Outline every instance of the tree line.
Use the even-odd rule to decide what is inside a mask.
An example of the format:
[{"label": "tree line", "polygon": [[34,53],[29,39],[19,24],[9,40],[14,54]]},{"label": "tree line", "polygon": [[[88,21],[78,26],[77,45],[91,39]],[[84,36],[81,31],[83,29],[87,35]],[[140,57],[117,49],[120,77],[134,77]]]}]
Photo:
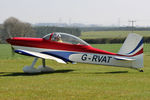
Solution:
[{"label": "tree line", "polygon": [[62,27],[58,27],[42,26],[32,26],[30,23],[24,22],[21,21],[16,18],[12,17],[11,17],[7,19],[6,19],[3,24],[0,25],[0,43],[6,43],[6,41],[5,40],[10,37],[42,37],[47,34],[49,33],[56,32],[62,32],[72,34],[78,36],[82,35],[81,34],[81,33],[80,29],[76,28],[70,28]]},{"label": "tree line", "polygon": [[150,27],[131,27],[127,26],[125,27],[81,27],[80,30],[84,32],[91,31],[132,31],[130,30],[139,31],[150,31]]},{"label": "tree line", "polygon": [[[113,44],[124,43],[124,42],[126,38],[97,38],[93,39],[84,39],[87,43],[92,44]],[[144,37],[143,40],[144,43],[150,43],[150,37]]]},{"label": "tree line", "polygon": [[80,36],[81,35],[81,31],[77,28],[70,28],[64,27],[66,28],[62,27],[58,27],[52,26],[54,27],[46,26],[37,26],[32,28],[36,31],[36,36],[39,37],[41,37],[49,33],[56,32],[62,32],[71,34],[76,36]]},{"label": "tree line", "polygon": [[[3,24],[0,24],[0,43],[6,43],[6,41],[5,40],[10,37],[42,37],[47,34],[49,33],[56,32],[62,32],[71,34],[76,36],[80,36],[81,35],[81,31],[118,31],[123,30],[127,31],[128,30],[132,30],[132,28],[130,27],[87,27],[77,28],[67,27],[45,26],[33,26],[29,23],[20,21],[20,20],[16,19],[18,18],[11,17],[7,19],[6,19]],[[104,43],[122,43],[124,40],[124,38],[116,39],[107,39],[103,38],[105,39],[84,39],[89,43],[95,44]],[[133,27],[133,30],[144,31],[150,31],[150,27]],[[148,43],[150,43],[150,37],[144,37],[144,41]]]}]

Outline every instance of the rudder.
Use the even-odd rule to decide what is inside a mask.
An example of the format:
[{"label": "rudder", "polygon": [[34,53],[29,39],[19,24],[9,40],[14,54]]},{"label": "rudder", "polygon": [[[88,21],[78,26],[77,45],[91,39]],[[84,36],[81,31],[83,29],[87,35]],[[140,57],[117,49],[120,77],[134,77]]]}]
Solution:
[{"label": "rudder", "polygon": [[119,51],[118,54],[123,55],[130,57],[134,59],[136,59],[136,60],[132,62],[132,68],[140,68],[144,67],[143,62],[143,37],[140,35],[134,33],[130,33],[126,39],[123,45]]},{"label": "rudder", "polygon": [[134,55],[138,53],[138,54],[143,53],[143,37],[139,35],[134,33],[130,33],[126,39],[123,45],[119,51],[118,54],[125,55]]}]

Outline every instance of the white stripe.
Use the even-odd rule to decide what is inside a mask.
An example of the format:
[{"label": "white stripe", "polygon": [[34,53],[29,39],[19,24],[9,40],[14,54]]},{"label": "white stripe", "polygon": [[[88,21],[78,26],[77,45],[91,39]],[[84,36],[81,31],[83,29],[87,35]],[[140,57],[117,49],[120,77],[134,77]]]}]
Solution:
[{"label": "white stripe", "polygon": [[142,48],[143,50],[143,43],[137,50],[130,54],[128,55],[133,55],[140,51]]},{"label": "white stripe", "polygon": [[26,50],[35,52],[39,52],[50,51],[62,51],[69,52],[73,52],[75,51],[70,51],[60,50],[52,49],[48,49],[38,48],[32,47],[18,46],[14,46],[13,44],[13,48],[17,50],[18,49]]},{"label": "white stripe", "polygon": [[63,60],[53,56],[44,54],[38,52],[34,52],[25,50],[17,49],[19,50],[27,53],[35,56],[38,57],[46,59],[51,59],[56,61],[60,63],[65,63],[65,64],[67,63],[63,61]]}]

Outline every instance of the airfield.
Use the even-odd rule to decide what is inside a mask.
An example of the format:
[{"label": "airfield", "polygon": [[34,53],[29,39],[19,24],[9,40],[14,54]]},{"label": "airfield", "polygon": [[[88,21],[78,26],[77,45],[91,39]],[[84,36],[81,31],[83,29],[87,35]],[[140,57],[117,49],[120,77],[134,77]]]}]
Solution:
[{"label": "airfield", "polygon": [[[47,60],[47,65],[55,69],[56,71],[52,73],[32,74],[27,74],[23,73],[22,68],[27,65],[31,64],[34,58],[20,55],[17,54],[13,55],[11,53],[11,49],[10,45],[6,44],[0,44],[0,52],[1,50],[0,57],[0,100],[148,100],[150,97],[150,44],[144,44],[144,69],[143,67],[144,72],[139,72],[136,70],[125,68],[105,66],[101,65],[83,64],[80,63],[76,64],[60,64],[55,61]],[[112,52],[118,52],[122,44],[92,44],[92,46],[98,48]],[[39,60],[36,65],[37,66],[41,65],[41,60]]]}]

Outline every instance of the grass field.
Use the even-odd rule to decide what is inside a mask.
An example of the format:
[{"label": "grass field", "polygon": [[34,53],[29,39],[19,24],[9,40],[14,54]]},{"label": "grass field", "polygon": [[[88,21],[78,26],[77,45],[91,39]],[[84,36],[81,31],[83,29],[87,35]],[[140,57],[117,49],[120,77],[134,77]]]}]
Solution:
[{"label": "grass field", "polygon": [[[81,37],[79,37],[83,39],[87,39],[102,38],[122,38],[126,37],[130,32],[131,34],[131,31],[91,31],[89,32],[83,32],[81,33]],[[150,36],[150,31],[134,31],[133,33],[141,34],[141,35],[146,37],[149,36]]]},{"label": "grass field", "polygon": [[[53,73],[37,74],[30,75],[26,74],[25,75],[22,71],[23,66],[32,64],[33,57],[27,57],[19,55],[12,57],[9,45],[4,45],[0,45],[0,52],[1,50],[0,57],[0,100],[149,100],[150,96],[150,59],[150,44],[146,44],[144,48],[145,55],[144,56],[144,69],[143,67],[144,72],[142,73],[135,70],[131,69],[116,67],[112,67],[99,65],[81,64],[60,64],[54,61],[47,60],[47,65],[51,66],[57,71]],[[117,52],[121,46],[120,44],[112,44],[98,45],[99,44],[92,46],[113,52]],[[41,61],[39,60],[36,66],[40,65]]]}]

